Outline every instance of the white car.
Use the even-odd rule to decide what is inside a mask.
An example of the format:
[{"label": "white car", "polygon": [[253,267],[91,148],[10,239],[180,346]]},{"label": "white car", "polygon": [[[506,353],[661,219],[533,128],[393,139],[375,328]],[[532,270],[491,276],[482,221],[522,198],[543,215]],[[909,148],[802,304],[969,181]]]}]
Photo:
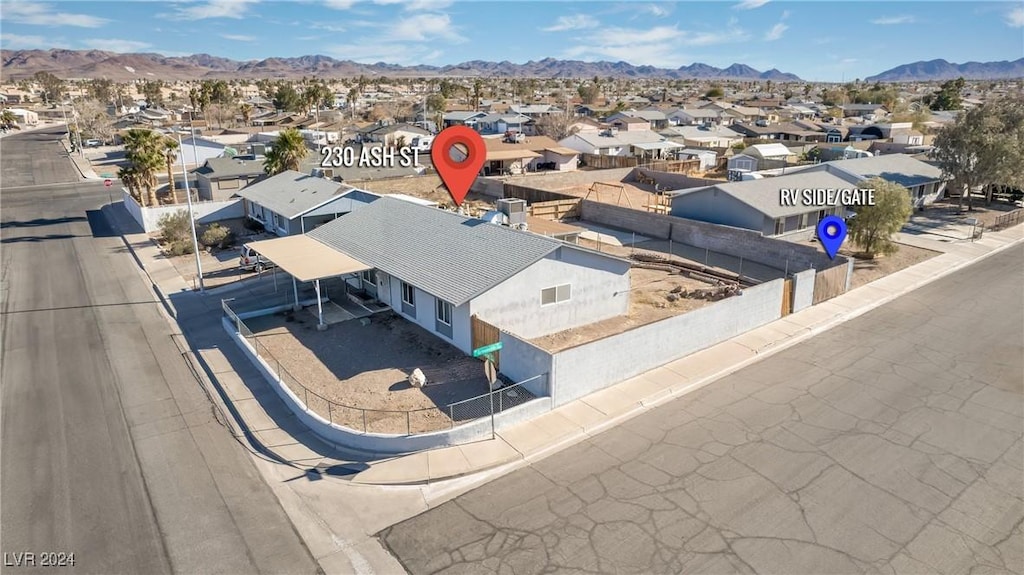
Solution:
[{"label": "white car", "polygon": [[97,139],[89,139],[84,142],[85,147],[99,147],[103,145],[101,141]]}]

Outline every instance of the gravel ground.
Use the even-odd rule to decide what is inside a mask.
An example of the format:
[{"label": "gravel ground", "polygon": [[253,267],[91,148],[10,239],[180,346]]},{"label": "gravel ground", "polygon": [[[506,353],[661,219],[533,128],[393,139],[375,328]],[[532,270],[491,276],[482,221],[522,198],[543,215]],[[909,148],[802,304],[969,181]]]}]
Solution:
[{"label": "gravel ground", "polygon": [[[854,270],[851,285],[852,290],[892,273],[909,267],[940,254],[939,252],[899,243],[899,248],[897,252],[888,256],[876,256],[873,260],[855,259]],[[840,249],[841,255],[853,256],[857,249]]]},{"label": "gravel ground", "polygon": [[[285,379],[301,399],[305,395],[298,381],[312,392],[337,404],[328,409],[327,402],[310,395],[309,406],[326,418],[355,429],[363,430],[363,410],[375,410],[366,412],[367,431],[382,433],[413,433],[447,428],[453,425],[445,407],[450,403],[485,394],[488,388],[480,360],[468,357],[430,333],[390,312],[375,314],[366,326],[355,320],[333,324],[324,332],[317,331],[315,317],[306,310],[293,314],[276,314],[247,320],[246,325],[257,335],[261,355],[274,357],[291,376]],[[429,384],[422,389],[412,388],[406,380],[415,367],[421,369]],[[407,424],[405,412],[413,411]]]}]

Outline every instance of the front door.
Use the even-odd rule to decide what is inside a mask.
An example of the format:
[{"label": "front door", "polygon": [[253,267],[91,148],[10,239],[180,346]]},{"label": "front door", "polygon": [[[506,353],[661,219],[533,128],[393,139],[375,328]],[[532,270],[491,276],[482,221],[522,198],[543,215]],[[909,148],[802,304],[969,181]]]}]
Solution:
[{"label": "front door", "polygon": [[390,276],[385,273],[378,270],[375,272],[377,285],[377,296],[378,301],[390,306],[391,299]]}]

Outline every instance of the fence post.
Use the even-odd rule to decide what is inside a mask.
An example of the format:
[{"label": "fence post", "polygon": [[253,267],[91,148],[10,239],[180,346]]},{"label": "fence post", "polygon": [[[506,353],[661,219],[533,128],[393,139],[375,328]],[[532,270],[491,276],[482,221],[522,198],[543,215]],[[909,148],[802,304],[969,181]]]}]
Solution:
[{"label": "fence post", "polygon": [[495,425],[494,406],[494,402],[493,400],[494,396],[494,392],[489,392],[490,408],[490,415],[492,431],[492,440],[495,439]]},{"label": "fence post", "polygon": [[453,403],[448,405],[449,411],[449,415],[451,426],[451,428],[454,428],[454,426]]}]

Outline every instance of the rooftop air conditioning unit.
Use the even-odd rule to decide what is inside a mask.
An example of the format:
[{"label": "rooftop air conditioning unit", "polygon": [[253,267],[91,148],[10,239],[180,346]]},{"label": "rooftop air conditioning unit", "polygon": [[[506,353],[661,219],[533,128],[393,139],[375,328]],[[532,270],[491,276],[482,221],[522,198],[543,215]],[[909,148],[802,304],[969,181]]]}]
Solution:
[{"label": "rooftop air conditioning unit", "polygon": [[513,226],[526,223],[526,201],[518,198],[504,198],[497,201],[497,207],[499,211],[507,216],[508,220],[508,225]]}]

